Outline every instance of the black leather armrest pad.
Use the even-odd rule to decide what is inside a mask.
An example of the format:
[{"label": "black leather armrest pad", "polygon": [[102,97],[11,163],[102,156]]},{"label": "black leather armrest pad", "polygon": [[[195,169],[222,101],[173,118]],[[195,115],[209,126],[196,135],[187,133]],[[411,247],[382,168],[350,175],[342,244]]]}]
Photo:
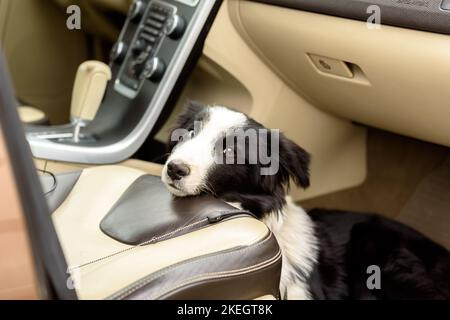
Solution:
[{"label": "black leather armrest pad", "polygon": [[120,242],[132,245],[147,243],[154,243],[172,238],[201,228],[224,219],[240,215],[250,215],[250,213],[235,208],[226,203],[211,196],[205,195],[194,197],[177,198],[171,195],[166,189],[159,177],[145,175],[138,178],[124,193],[100,223],[101,230],[107,235]]}]

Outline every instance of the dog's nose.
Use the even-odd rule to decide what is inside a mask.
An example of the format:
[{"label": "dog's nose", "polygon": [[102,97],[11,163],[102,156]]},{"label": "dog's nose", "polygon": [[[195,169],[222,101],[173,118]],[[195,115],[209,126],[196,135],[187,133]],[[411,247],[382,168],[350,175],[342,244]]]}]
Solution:
[{"label": "dog's nose", "polygon": [[190,174],[190,170],[189,166],[182,162],[183,161],[174,160],[170,162],[169,162],[167,166],[167,173],[170,178],[175,181],[175,180],[179,180],[184,177],[189,175]]}]

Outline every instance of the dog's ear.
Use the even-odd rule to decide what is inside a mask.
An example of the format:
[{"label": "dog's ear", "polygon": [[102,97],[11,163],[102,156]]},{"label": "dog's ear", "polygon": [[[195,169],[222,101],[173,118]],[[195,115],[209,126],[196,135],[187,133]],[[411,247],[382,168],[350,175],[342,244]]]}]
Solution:
[{"label": "dog's ear", "polygon": [[172,129],[173,130],[180,128],[187,128],[191,122],[193,122],[198,114],[203,110],[204,110],[205,106],[200,103],[193,101],[188,101],[184,107],[184,109],[182,113],[178,116]]},{"label": "dog's ear", "polygon": [[[296,185],[305,188],[309,187],[310,183],[309,174],[310,157],[309,153],[302,148],[286,137],[281,132],[279,141],[280,145],[279,146],[280,171],[285,171],[281,175],[287,176],[293,180]],[[289,180],[285,182],[289,183]]]},{"label": "dog's ear", "polygon": [[204,110],[205,106],[197,102],[192,101],[188,101],[185,106],[183,111],[177,118],[173,126],[171,127],[170,132],[168,144],[168,150],[169,152],[174,148],[178,141],[175,139],[173,139],[173,134],[175,130],[180,129],[188,129],[194,122],[197,116],[200,112]]},{"label": "dog's ear", "polygon": [[306,188],[310,185],[309,174],[310,155],[302,148],[289,139],[284,134],[280,133],[278,141],[279,146],[278,151],[278,155],[271,160],[278,162],[278,170],[275,174],[271,175],[262,176],[261,185],[266,191],[270,193],[282,190],[286,187],[289,188],[290,179],[298,186]]},{"label": "dog's ear", "polygon": [[305,188],[309,187],[309,167],[310,157],[309,153],[289,139],[285,135],[280,132],[280,150],[279,148],[280,168],[281,174],[284,178],[283,184],[289,185],[289,177],[297,186]]}]

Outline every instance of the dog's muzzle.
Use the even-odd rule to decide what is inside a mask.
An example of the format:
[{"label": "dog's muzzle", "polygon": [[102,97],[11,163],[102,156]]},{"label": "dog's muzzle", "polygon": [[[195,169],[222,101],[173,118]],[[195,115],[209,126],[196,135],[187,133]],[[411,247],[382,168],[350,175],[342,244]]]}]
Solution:
[{"label": "dog's muzzle", "polygon": [[181,161],[177,160],[172,160],[174,161],[170,161],[167,165],[167,174],[171,179],[172,181],[176,181],[180,180],[184,177],[188,176],[190,173],[190,167]]}]

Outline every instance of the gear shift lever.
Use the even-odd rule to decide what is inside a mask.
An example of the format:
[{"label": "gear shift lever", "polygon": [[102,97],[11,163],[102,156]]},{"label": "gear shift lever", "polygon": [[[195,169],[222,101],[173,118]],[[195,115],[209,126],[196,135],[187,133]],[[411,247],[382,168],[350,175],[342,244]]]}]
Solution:
[{"label": "gear shift lever", "polygon": [[86,61],[79,66],[76,76],[72,95],[71,108],[71,122],[75,125],[74,129],[73,138],[74,142],[79,142],[80,128],[85,126],[94,119],[98,111],[106,89],[107,83],[112,78],[110,67],[107,65],[99,61]]}]

